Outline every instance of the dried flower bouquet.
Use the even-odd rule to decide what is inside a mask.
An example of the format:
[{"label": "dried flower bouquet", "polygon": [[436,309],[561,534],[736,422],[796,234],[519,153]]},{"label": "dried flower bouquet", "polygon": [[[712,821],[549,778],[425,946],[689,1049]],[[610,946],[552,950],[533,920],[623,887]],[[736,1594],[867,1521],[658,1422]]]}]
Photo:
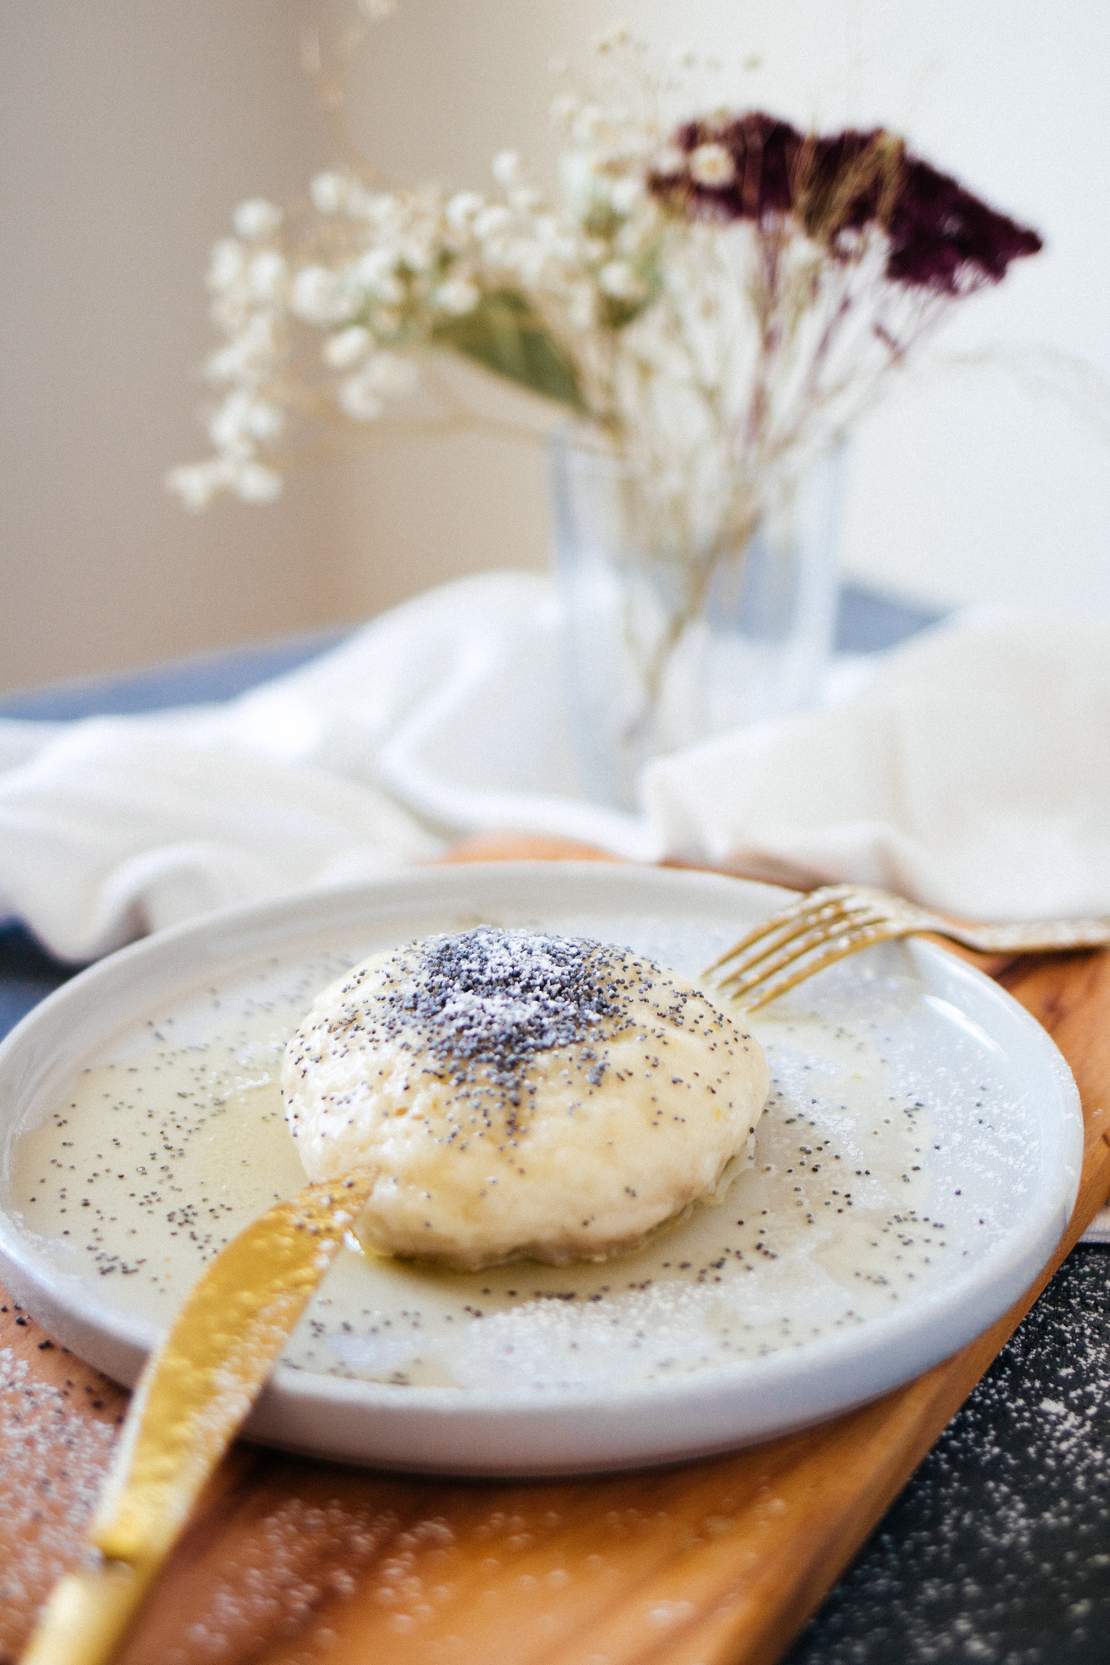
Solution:
[{"label": "dried flower bouquet", "polygon": [[[547,194],[524,177],[515,152],[496,156],[490,190],[387,189],[357,171],[325,172],[312,179],[309,204],[287,213],[261,199],[242,203],[234,214],[234,235],[215,245],[208,276],[214,321],[224,339],[204,368],[220,397],[208,421],[213,456],[173,471],[169,482],[191,509],[227,490],[250,502],[269,502],[280,493],[283,468],[299,458],[343,451],[350,435],[372,431],[443,432],[486,421],[436,363],[462,360],[562,411],[624,467],[629,539],[645,556],[682,569],[681,600],[657,635],[644,671],[648,701],[657,694],[668,656],[698,612],[721,563],[737,562],[772,498],[850,423],[958,300],[1003,279],[1011,262],[1042,247],[1037,233],[992,208],[885,130],[812,133],[762,111],[717,111],[677,125],[568,93],[554,107],[564,137],[557,190]],[[418,383],[436,399],[431,418],[404,417]]]}]

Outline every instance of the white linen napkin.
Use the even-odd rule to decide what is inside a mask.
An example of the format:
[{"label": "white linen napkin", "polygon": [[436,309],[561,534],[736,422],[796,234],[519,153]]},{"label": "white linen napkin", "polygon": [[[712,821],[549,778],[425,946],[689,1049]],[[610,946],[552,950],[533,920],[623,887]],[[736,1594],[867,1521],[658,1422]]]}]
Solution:
[{"label": "white linen napkin", "polygon": [[598,841],[631,855],[650,857],[653,837],[636,819],[589,804],[576,792],[572,743],[561,715],[556,600],[545,579],[505,572],[480,576],[436,589],[386,614],[319,659],[227,704],[60,724],[0,719],[0,914],[19,915],[54,954],[76,960],[95,957],[138,935],[219,906],[375,874],[437,852],[449,839],[474,830],[513,827]]},{"label": "white linen napkin", "polygon": [[644,773],[641,814],[627,815],[587,801],[576,781],[572,738],[563,714],[557,596],[545,578],[497,572],[443,586],[386,614],[313,663],[225,705],[72,723],[0,722],[0,914],[17,914],[56,955],[91,959],[134,936],[216,907],[378,873],[436,852],[452,836],[504,828],[576,837],[642,860],[674,854],[806,883],[843,879],[872,883],[968,917],[1012,919],[1042,915],[1110,913],[1110,620],[1008,611],[964,616],[868,662],[852,691],[815,712],[737,731],[660,759]]},{"label": "white linen napkin", "polygon": [[698,745],[654,764],[644,781],[647,813],[668,852],[717,861],[727,859],[805,884],[843,879],[877,885],[959,915],[985,920],[1110,914],[1110,620],[1010,610],[972,614],[924,633],[881,658],[853,696],[818,712],[760,724]]},{"label": "white linen napkin", "polygon": [[386,614],[316,661],[226,704],[61,724],[0,720],[0,912],[19,914],[57,955],[90,959],[133,936],[213,907],[377,872],[433,853],[453,836],[504,828],[578,837],[645,860],[672,854],[809,882],[844,879],[873,883],[969,917],[1012,919],[1057,914],[1110,913],[1110,620],[1009,611],[967,615],[856,665],[848,687],[818,712],[760,723],[672,754],[644,772],[642,814],[632,816],[587,801],[576,779],[573,742],[563,713],[557,599],[544,578],[500,572],[448,584]]}]

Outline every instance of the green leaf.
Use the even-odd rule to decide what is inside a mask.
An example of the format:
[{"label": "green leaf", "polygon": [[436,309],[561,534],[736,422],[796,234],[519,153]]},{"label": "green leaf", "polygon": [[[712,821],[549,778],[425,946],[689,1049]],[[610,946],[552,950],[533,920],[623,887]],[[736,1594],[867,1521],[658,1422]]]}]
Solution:
[{"label": "green leaf", "polygon": [[574,365],[552,338],[542,320],[526,298],[513,290],[487,292],[470,313],[439,323],[432,332],[432,342],[462,355],[502,378],[583,414],[586,410]]}]

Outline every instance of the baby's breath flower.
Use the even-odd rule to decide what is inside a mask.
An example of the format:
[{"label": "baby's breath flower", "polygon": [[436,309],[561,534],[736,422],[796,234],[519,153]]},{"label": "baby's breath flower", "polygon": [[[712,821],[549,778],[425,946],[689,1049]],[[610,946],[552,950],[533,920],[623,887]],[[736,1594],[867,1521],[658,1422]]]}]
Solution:
[{"label": "baby's breath flower", "polygon": [[216,382],[235,380],[241,377],[245,370],[244,356],[238,341],[233,341],[210,353],[204,361],[203,368],[204,375],[209,381]]},{"label": "baby's breath flower", "polygon": [[282,494],[283,480],[278,471],[251,460],[235,463],[230,471],[229,483],[233,491],[247,504],[265,505],[273,502]]},{"label": "baby's breath flower", "polygon": [[679,177],[685,173],[687,162],[687,154],[677,145],[666,145],[656,152],[651,162],[651,175],[658,180],[667,180]]},{"label": "baby's breath flower", "polygon": [[611,299],[627,302],[635,302],[641,300],[646,292],[643,280],[627,262],[622,260],[611,260],[602,267],[598,275],[598,282],[600,290]]},{"label": "baby's breath flower", "polygon": [[309,265],[297,272],[293,279],[290,303],[292,311],[308,323],[320,325],[331,325],[345,320],[351,313],[351,300],[346,287],[336,272],[322,265]]},{"label": "baby's breath flower", "polygon": [[540,193],[532,186],[520,185],[515,187],[508,193],[509,206],[519,214],[527,215],[535,210],[541,203]]},{"label": "baby's breath flower", "polygon": [[[619,225],[613,238],[613,249],[616,254],[637,261],[644,253],[650,242],[650,236],[645,239],[645,224],[627,220]],[[643,219],[653,232],[653,216],[645,213]]]},{"label": "baby's breath flower", "polygon": [[445,208],[445,219],[451,229],[461,231],[468,229],[484,205],[484,200],[478,193],[471,191],[461,191],[454,194],[448,201]]},{"label": "baby's breath flower", "polygon": [[535,215],[532,225],[532,236],[536,246],[546,252],[554,252],[561,246],[565,246],[562,230],[555,216],[549,213]]},{"label": "baby's breath flower", "polygon": [[428,273],[437,262],[441,250],[430,228],[421,228],[417,233],[403,241],[397,250],[399,266],[406,268],[410,273],[421,274]]},{"label": "baby's breath flower", "polygon": [[564,152],[559,161],[559,183],[562,200],[567,210],[580,222],[587,222],[598,206],[602,184],[593,157],[582,149],[574,148]]},{"label": "baby's breath flower", "polygon": [[473,223],[473,233],[480,243],[500,235],[510,226],[512,219],[511,211],[503,204],[495,203],[484,206],[475,216]]},{"label": "baby's breath flower", "polygon": [[208,421],[207,432],[214,446],[225,455],[250,448],[242,429],[239,412],[236,402],[239,396],[233,393],[215,412]]},{"label": "baby's breath flower", "polygon": [[729,185],[735,176],[735,165],[731,155],[724,145],[714,140],[697,146],[689,156],[688,165],[691,179],[697,184],[711,188]]},{"label": "baby's breath flower", "polygon": [[249,420],[249,429],[253,437],[262,442],[271,442],[279,437],[285,429],[285,414],[281,407],[270,401],[260,400],[252,408]]},{"label": "baby's breath flower", "polygon": [[223,238],[216,243],[211,250],[206,282],[209,289],[217,293],[228,290],[242,278],[246,263],[245,252],[241,243],[231,238]]},{"label": "baby's breath flower", "polygon": [[349,369],[370,349],[373,338],[369,330],[360,325],[351,325],[329,336],[324,343],[322,354],[326,363],[335,369]]},{"label": "baby's breath flower", "polygon": [[517,151],[506,149],[500,151],[494,156],[491,166],[491,170],[494,180],[504,189],[509,189],[517,183],[520,173],[520,158]]},{"label": "baby's breath flower", "polygon": [[436,304],[439,309],[452,315],[464,315],[473,311],[481,299],[481,294],[477,285],[470,279],[459,277],[448,279],[437,287],[434,298]]},{"label": "baby's breath flower", "polygon": [[346,176],[334,171],[324,171],[314,176],[309,187],[310,198],[313,205],[319,213],[327,215],[339,214],[349,204],[351,192],[351,182]]},{"label": "baby's breath flower", "polygon": [[210,464],[180,465],[167,472],[166,481],[167,488],[178,496],[185,508],[192,512],[199,512],[208,506],[218,487],[218,481]]},{"label": "baby's breath flower", "polygon": [[273,236],[281,226],[283,216],[279,207],[262,198],[251,198],[239,204],[233,213],[233,225],[238,236],[248,241],[263,240]]},{"label": "baby's breath flower", "polygon": [[240,389],[230,393],[209,421],[209,436],[220,451],[245,454],[252,450],[255,442],[270,442],[280,435],[284,425],[284,414],[280,407],[264,399],[257,399]]},{"label": "baby's breath flower", "polygon": [[371,421],[380,416],[384,408],[383,401],[378,391],[364,374],[358,374],[345,378],[339,385],[338,400],[343,411],[355,421]]},{"label": "baby's breath flower", "polygon": [[358,282],[363,285],[378,299],[390,305],[397,305],[404,300],[404,285],[396,274],[401,251],[385,247],[375,247],[364,254],[354,263],[353,274]]},{"label": "baby's breath flower", "polygon": [[396,217],[396,205],[394,199],[385,193],[368,190],[356,182],[351,182],[346,203],[346,212],[350,218],[363,220],[374,225],[383,226]]},{"label": "baby's breath flower", "polygon": [[284,256],[276,249],[266,249],[255,254],[250,260],[247,272],[247,283],[252,298],[263,303],[275,301],[285,288],[288,275],[288,267]]},{"label": "baby's breath flower", "polygon": [[214,381],[251,381],[265,376],[272,368],[277,351],[276,331],[272,317],[256,312],[249,317],[223,347],[211,354],[205,362],[205,375]]},{"label": "baby's breath flower", "polygon": [[609,200],[614,212],[623,217],[630,215],[644,203],[645,193],[643,181],[638,177],[630,175],[625,177],[613,179],[609,187]]}]

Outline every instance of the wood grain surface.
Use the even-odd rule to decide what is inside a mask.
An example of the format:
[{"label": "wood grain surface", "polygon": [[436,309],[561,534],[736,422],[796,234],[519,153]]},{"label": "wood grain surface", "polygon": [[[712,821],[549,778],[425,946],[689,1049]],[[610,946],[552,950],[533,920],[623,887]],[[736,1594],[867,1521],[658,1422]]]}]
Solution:
[{"label": "wood grain surface", "polygon": [[[564,1482],[486,1484],[386,1477],[239,1445],[224,1464],[120,1656],[129,1665],[305,1665],[324,1658],[336,1665],[451,1665],[492,1659],[508,1665],[765,1665],[779,1657],[996,1354],[1110,1189],[1110,954],[982,962],[1053,1034],[1076,1074],[1086,1108],[1087,1144],[1080,1199],[1067,1234],[1036,1284],[991,1331],[908,1386],[823,1426],[730,1456],[664,1471]],[[14,1660],[52,1580],[73,1561],[127,1395],[61,1348],[0,1294],[0,1660]],[[502,840],[469,845],[462,857],[586,854],[546,842]]]}]

